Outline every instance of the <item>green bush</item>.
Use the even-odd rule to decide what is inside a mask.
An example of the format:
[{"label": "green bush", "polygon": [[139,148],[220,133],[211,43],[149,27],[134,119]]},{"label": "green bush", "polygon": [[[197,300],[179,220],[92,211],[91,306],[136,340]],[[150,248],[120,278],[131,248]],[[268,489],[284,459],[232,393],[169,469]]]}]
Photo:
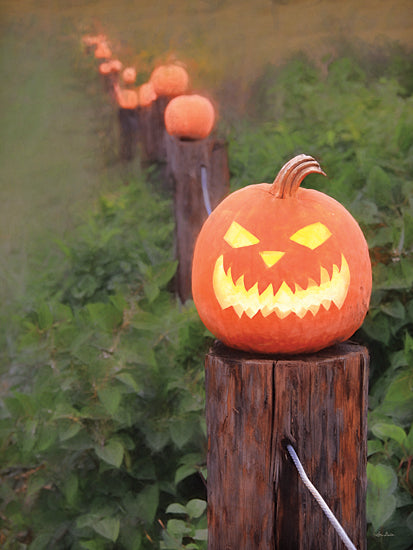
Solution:
[{"label": "green bush", "polygon": [[[188,498],[188,519],[198,517],[204,495],[203,473],[205,466],[204,391],[202,361],[209,338],[192,304],[181,306],[167,288],[174,276],[176,264],[172,256],[170,203],[145,189],[143,182],[137,181],[113,196],[102,196],[98,210],[81,230],[72,244],[63,246],[67,259],[65,275],[49,296],[25,316],[20,340],[19,363],[4,379],[7,390],[1,409],[1,518],[2,548],[78,548],[97,549],[115,547],[134,549],[154,547],[151,541],[159,540],[165,524],[165,548],[180,536],[178,527],[183,520],[170,517],[178,510],[170,504]],[[191,536],[185,530],[185,540],[203,540],[202,524]]]}]

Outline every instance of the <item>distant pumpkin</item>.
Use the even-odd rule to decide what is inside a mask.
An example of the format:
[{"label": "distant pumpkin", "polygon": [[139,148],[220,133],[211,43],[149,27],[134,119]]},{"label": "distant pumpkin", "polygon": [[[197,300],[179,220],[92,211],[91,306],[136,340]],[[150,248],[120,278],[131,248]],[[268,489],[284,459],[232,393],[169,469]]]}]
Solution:
[{"label": "distant pumpkin", "polygon": [[109,61],[101,63],[99,67],[99,70],[100,74],[104,75],[108,75],[112,73],[116,74],[120,72],[122,68],[122,63],[118,60],[109,60]]},{"label": "distant pumpkin", "polygon": [[174,98],[169,102],[165,110],[165,125],[167,132],[171,135],[181,139],[189,139],[196,140],[206,138],[210,133],[214,125],[215,119],[215,110],[210,100],[204,96],[194,94],[190,95],[181,95]]},{"label": "distant pumpkin", "polygon": [[141,85],[138,90],[138,99],[140,107],[149,107],[153,101],[157,98],[154,88],[151,82],[148,82]]},{"label": "distant pumpkin", "polygon": [[122,69],[123,65],[121,61],[117,59],[113,59],[109,61],[109,63],[111,68],[111,72],[116,73],[120,73],[120,72]]},{"label": "distant pumpkin", "polygon": [[324,174],[319,165],[312,157],[300,154],[283,167],[272,184],[264,183],[251,185],[234,192],[224,199],[206,220],[197,239],[193,257],[192,288],[194,301],[203,322],[212,333],[230,347],[253,352],[289,354],[314,352],[350,338],[361,325],[368,310],[372,281],[368,247],[360,227],[348,211],[334,199],[316,190],[300,188],[301,181],[310,173]]},{"label": "distant pumpkin", "polygon": [[138,106],[139,102],[138,96],[137,92],[133,90],[123,89],[117,84],[114,86],[115,96],[118,104],[120,108],[133,110]]},{"label": "distant pumpkin", "polygon": [[100,59],[107,59],[111,58],[112,54],[111,50],[106,42],[99,42],[95,50],[95,58]]},{"label": "distant pumpkin", "polygon": [[186,70],[181,66],[177,64],[169,64],[165,65],[162,65],[155,68],[151,75],[150,80],[157,96],[170,96],[172,97],[187,93],[189,84],[189,77]]},{"label": "distant pumpkin", "polygon": [[87,46],[96,46],[100,43],[106,41],[106,36],[102,34],[98,35],[86,35],[82,38],[82,42]]},{"label": "distant pumpkin", "polygon": [[136,69],[133,67],[127,67],[123,70],[122,75],[122,79],[124,83],[130,85],[135,83],[137,74],[136,73]]}]

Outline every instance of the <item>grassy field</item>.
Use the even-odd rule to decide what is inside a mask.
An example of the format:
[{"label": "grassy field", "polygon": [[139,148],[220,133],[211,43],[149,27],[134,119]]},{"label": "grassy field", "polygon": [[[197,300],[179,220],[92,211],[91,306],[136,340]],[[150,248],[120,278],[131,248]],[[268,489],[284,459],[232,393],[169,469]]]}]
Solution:
[{"label": "grassy field", "polygon": [[34,269],[39,269],[54,247],[53,240],[61,237],[75,225],[85,205],[89,206],[105,183],[107,167],[103,157],[104,129],[95,115],[99,112],[94,101],[98,87],[93,88],[94,75],[90,74],[91,88],[85,87],[85,75],[80,73],[80,38],[85,32],[103,31],[110,37],[114,51],[125,64],[134,63],[142,73],[142,78],[151,71],[156,60],[175,55],[187,62],[194,88],[209,90],[234,117],[245,114],[249,86],[267,63],[278,63],[297,50],[306,49],[321,66],[334,55],[339,40],[355,41],[398,40],[404,44],[413,45],[411,6],[410,0],[396,0],[391,3],[372,0],[361,3],[354,0],[339,2],[330,0],[277,2],[268,0],[216,0],[180,1],[156,0],[150,3],[137,0],[115,4],[106,0],[58,3],[24,0],[17,2],[2,0],[0,26],[0,68],[1,72],[0,105],[2,112],[0,160],[1,181],[0,194],[0,294],[2,304],[24,294],[28,274]]}]

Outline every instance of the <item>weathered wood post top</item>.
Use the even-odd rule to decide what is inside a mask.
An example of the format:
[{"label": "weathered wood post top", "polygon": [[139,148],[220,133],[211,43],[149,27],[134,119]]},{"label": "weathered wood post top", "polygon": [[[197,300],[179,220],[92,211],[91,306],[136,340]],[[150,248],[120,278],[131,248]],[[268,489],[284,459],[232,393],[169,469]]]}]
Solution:
[{"label": "weathered wood post top", "polygon": [[365,507],[366,485],[368,373],[368,353],[364,347],[347,342],[310,355],[294,356],[268,356],[236,351],[217,341],[206,357],[206,411],[208,431],[208,550],[279,550],[342,549],[343,545],[330,523],[299,478],[285,447],[287,442],[292,444],[309,476],[338,519],[358,550],[366,550],[366,528]]}]

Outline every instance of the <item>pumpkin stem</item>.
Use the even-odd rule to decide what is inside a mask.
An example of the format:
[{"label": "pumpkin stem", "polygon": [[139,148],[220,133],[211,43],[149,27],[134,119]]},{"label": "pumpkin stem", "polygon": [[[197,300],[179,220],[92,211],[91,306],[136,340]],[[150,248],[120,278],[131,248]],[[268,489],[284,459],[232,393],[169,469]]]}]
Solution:
[{"label": "pumpkin stem", "polygon": [[327,176],[321,168],[317,161],[312,157],[307,155],[301,154],[288,161],[281,169],[275,179],[271,187],[270,192],[277,198],[294,197],[304,178],[311,173],[318,173]]}]

